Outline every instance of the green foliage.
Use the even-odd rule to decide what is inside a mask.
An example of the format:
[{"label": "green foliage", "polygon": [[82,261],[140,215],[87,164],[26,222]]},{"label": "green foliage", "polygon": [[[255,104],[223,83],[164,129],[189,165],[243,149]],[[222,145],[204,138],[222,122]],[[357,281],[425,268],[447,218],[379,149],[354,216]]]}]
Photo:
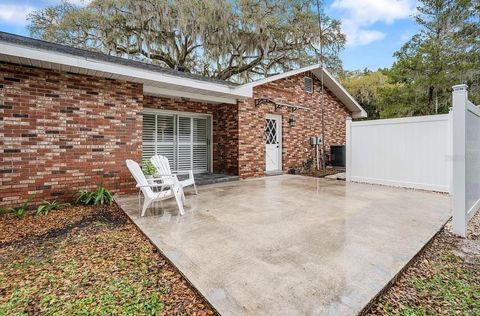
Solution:
[{"label": "green foliage", "polygon": [[390,77],[393,83],[401,83],[413,100],[412,111],[421,114],[447,113],[451,103],[451,87],[456,84],[467,83],[470,87],[469,98],[475,102],[479,102],[480,94],[478,90],[480,85],[480,24],[478,20],[478,2],[471,0],[420,0],[415,19],[421,30],[416,34],[395,53],[396,61],[390,71]]},{"label": "green foliage", "polygon": [[91,192],[92,191],[82,190],[78,191],[77,203],[88,205],[111,205],[113,201],[113,197],[110,191],[102,186],[99,186],[95,191]]},{"label": "green foliage", "polygon": [[77,192],[77,198],[76,202],[79,203],[87,205],[92,204],[93,204],[95,200],[94,193],[86,190],[81,190]]},{"label": "green foliage", "polygon": [[470,270],[464,268],[462,259],[452,254],[443,257],[442,263],[446,265],[441,267],[436,274],[431,277],[426,279],[414,278],[412,281],[415,287],[425,296],[429,296],[433,298],[442,298],[442,300],[448,302],[448,306],[454,306],[456,310],[471,311],[471,315],[477,315],[480,310],[480,284],[474,281],[476,277]]},{"label": "green foliage", "polygon": [[344,47],[346,39],[341,30],[340,20],[333,19],[322,13],[321,33],[318,23],[315,0],[242,0],[234,1],[226,0],[180,1],[158,0],[145,1],[125,0],[120,1],[96,0],[85,6],[79,7],[67,2],[36,11],[29,15],[30,24],[29,29],[32,36],[41,39],[143,61],[225,80],[229,79],[242,82],[315,63],[320,52],[320,38],[323,45],[323,61],[327,68],[334,72],[338,72],[342,69],[339,54]]},{"label": "green foliage", "polygon": [[11,208],[10,211],[14,213],[18,218],[21,218],[25,216],[26,212],[27,211],[34,196],[35,195],[30,195],[28,199],[21,205],[20,206],[15,208]]},{"label": "green foliage", "polygon": [[368,119],[374,119],[379,118],[379,111],[377,102],[380,97],[381,91],[393,85],[388,82],[388,77],[380,70],[374,72],[364,69],[363,71],[345,72],[341,79],[342,84],[362,107],[368,112]]},{"label": "green foliage", "polygon": [[475,104],[480,104],[480,34],[480,23],[478,23],[478,2],[471,0],[420,0],[417,12],[414,18],[420,30],[393,55],[396,59],[391,69],[384,69],[374,72],[368,70],[345,73],[341,80],[347,89],[366,110],[370,119],[448,113],[451,103],[451,87],[457,84],[466,83],[469,87],[469,99]]},{"label": "green foliage", "polygon": [[144,161],[143,167],[143,171],[146,176],[153,176],[157,172],[156,169],[153,164],[149,159],[148,159]]},{"label": "green foliage", "polygon": [[94,204],[97,205],[111,205],[113,201],[113,197],[109,190],[103,187],[99,187],[94,193],[95,201],[94,199]]},{"label": "green foliage", "polygon": [[60,209],[60,208],[65,206],[69,204],[66,204],[68,203],[62,204],[55,200],[51,201],[43,200],[41,204],[37,207],[36,211],[36,215],[45,215],[49,213],[50,211]]},{"label": "green foliage", "polygon": [[[162,260],[145,238],[141,238],[132,223],[114,229],[101,226],[97,222],[89,224],[88,228],[75,228],[76,234],[67,234],[59,240],[57,235],[47,236],[40,242],[30,242],[27,247],[13,247],[7,251],[3,251],[0,263],[0,281],[2,292],[0,303],[0,315],[26,315],[30,307],[34,305],[34,315],[154,315],[169,313],[176,314],[170,310],[166,312],[163,300],[165,289],[177,285],[166,278],[179,282],[179,278],[166,277],[163,266],[159,268],[157,263]],[[172,305],[179,306],[177,314],[185,314],[183,306],[186,300],[182,297],[175,300]],[[16,240],[27,241],[30,237],[19,236]],[[35,220],[40,223],[49,220],[41,217]],[[195,302],[193,297],[186,303]],[[144,246],[149,251],[142,251]]]}]

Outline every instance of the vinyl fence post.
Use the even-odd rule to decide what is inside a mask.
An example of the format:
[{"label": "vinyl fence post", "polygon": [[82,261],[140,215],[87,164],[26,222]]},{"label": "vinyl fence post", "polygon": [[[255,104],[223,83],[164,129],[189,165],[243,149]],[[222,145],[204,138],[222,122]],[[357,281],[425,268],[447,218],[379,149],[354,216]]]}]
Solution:
[{"label": "vinyl fence post", "polygon": [[453,86],[452,99],[453,110],[452,129],[452,142],[453,182],[452,180],[453,186],[452,190],[453,196],[453,230],[455,234],[465,237],[467,233],[466,204],[466,130],[466,113],[467,91],[467,85],[464,84]]},{"label": "vinyl fence post", "polygon": [[351,117],[347,117],[346,122],[346,182],[351,182],[351,173],[352,169],[351,158],[352,160],[351,153],[352,155],[351,150],[352,143],[351,136],[351,127],[352,121]]},{"label": "vinyl fence post", "polygon": [[453,107],[450,107],[448,115],[448,138],[449,136],[448,143],[448,156],[445,158],[448,160],[449,174],[449,192],[450,196],[453,196]]}]

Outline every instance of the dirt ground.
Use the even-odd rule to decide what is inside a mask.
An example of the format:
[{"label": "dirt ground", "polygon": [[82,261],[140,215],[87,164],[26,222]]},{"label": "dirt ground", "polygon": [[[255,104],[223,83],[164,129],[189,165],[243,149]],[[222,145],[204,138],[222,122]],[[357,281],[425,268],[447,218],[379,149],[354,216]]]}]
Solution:
[{"label": "dirt ground", "polygon": [[53,211],[46,215],[37,216],[29,214],[23,218],[17,218],[12,214],[0,214],[0,315],[69,315],[73,314],[116,315],[213,315],[214,311],[209,305],[188,283],[183,277],[150,243],[129,220],[117,206],[103,208],[80,206],[71,206],[61,210]]},{"label": "dirt ground", "polygon": [[474,217],[469,224],[468,236],[464,239],[456,236],[452,233],[451,221],[447,225],[412,263],[397,280],[364,315],[476,315],[480,315],[480,211]]}]

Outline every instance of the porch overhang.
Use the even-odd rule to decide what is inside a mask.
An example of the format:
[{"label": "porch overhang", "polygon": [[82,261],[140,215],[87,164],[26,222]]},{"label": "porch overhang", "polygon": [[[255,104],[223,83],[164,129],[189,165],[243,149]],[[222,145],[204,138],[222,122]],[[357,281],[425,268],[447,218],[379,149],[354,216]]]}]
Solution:
[{"label": "porch overhang", "polygon": [[[182,97],[197,100],[218,103],[228,103],[235,104],[237,100],[251,97],[253,88],[236,85],[229,82],[217,80],[201,80],[195,76],[180,76],[118,63],[62,52],[8,42],[0,41],[0,61],[55,70],[114,79],[124,80],[132,82],[142,83],[147,94],[159,95],[173,97]],[[62,47],[62,45],[52,44]]]}]

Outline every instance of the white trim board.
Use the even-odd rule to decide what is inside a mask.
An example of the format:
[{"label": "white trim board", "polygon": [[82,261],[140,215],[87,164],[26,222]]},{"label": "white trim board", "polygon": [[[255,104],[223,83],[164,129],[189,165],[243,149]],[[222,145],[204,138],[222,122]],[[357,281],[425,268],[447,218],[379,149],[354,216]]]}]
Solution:
[{"label": "white trim board", "polygon": [[448,185],[439,185],[424,183],[419,183],[404,181],[395,181],[384,179],[379,179],[366,177],[352,176],[351,177],[349,182],[367,183],[372,184],[391,186],[396,187],[400,187],[412,189],[417,189],[438,192],[447,193],[451,190]]},{"label": "white trim board", "polygon": [[[30,60],[35,60],[40,61],[43,68],[60,69],[60,65],[64,65],[70,67],[70,72],[75,72],[87,74],[90,70],[92,74],[108,78],[107,73],[119,76],[119,78],[135,82],[140,82],[148,84],[150,82],[161,83],[189,89],[196,89],[203,92],[202,94],[208,95],[213,92],[215,96],[229,96],[233,98],[247,98],[252,96],[252,89],[247,87],[241,87],[229,86],[187,78],[180,77],[134,67],[122,65],[66,54],[31,48],[19,45],[9,44],[0,42],[0,55],[8,55],[19,59],[17,63],[22,64],[31,64]],[[21,58],[26,59],[24,63],[20,60]]]},{"label": "white trim board", "polygon": [[327,70],[316,64],[287,72],[251,83],[240,85],[234,85],[224,84],[150,70],[103,60],[80,56],[74,54],[33,47],[24,44],[12,43],[6,41],[0,42],[0,60],[20,64],[102,77],[107,78],[126,80],[145,84],[146,93],[177,97],[184,97],[196,100],[220,103],[234,103],[239,100],[253,97],[253,87],[305,72],[310,71],[318,78],[324,78],[325,85],[352,113],[352,117],[357,118],[367,117],[366,112]]},{"label": "white trim board", "polygon": [[367,117],[367,113],[347,91],[326,69],[317,64],[313,65],[290,71],[280,74],[269,77],[250,83],[242,85],[241,87],[254,87],[292,76],[296,75],[301,73],[311,71],[319,80],[322,76],[323,71],[324,84],[352,113],[352,118],[362,118]]},{"label": "white trim board", "polygon": [[211,103],[219,103],[236,104],[238,99],[232,98],[220,97],[188,92],[169,89],[145,85],[143,87],[144,94],[147,95],[182,98],[186,98],[197,101],[203,102],[207,101]]}]

